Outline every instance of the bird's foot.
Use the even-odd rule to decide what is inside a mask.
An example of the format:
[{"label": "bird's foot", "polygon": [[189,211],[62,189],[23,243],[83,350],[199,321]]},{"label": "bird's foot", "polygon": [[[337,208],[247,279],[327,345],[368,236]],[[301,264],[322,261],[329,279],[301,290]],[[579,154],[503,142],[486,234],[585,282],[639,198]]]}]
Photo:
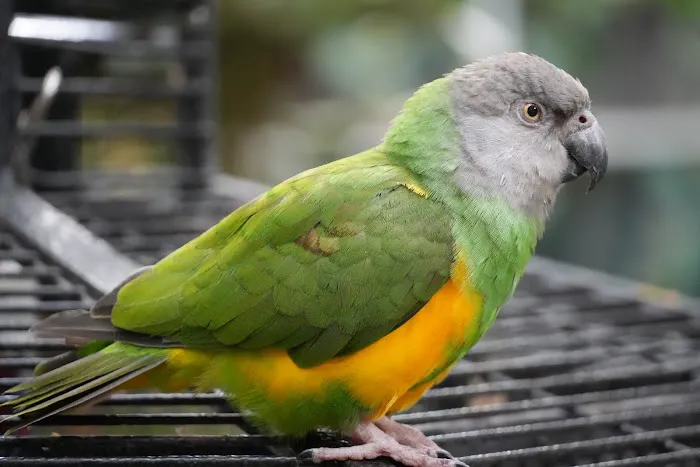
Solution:
[{"label": "bird's foot", "polygon": [[317,448],[304,451],[299,456],[300,460],[310,460],[316,463],[328,461],[367,460],[382,457],[389,457],[400,463],[410,467],[467,467],[464,463],[454,458],[417,430],[387,419],[382,419],[376,423],[368,422],[361,423],[353,432],[353,439],[357,444],[353,446],[334,448]]},{"label": "bird's foot", "polygon": [[418,429],[412,426],[395,421],[385,416],[375,422],[375,425],[386,434],[402,445],[412,447],[420,450],[433,457],[452,459],[454,458],[450,453],[442,448]]}]

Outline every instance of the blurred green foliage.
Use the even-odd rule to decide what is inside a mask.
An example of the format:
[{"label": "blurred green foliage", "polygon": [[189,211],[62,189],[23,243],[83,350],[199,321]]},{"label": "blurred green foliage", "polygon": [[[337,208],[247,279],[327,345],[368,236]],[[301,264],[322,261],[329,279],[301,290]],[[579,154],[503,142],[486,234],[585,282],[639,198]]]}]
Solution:
[{"label": "blurred green foliage", "polygon": [[[248,157],[239,144],[247,129],[281,115],[289,103],[334,95],[352,94],[353,98],[362,99],[369,94],[374,96],[395,90],[401,79],[411,87],[421,84],[419,76],[424,60],[412,53],[412,48],[420,48],[436,34],[436,20],[448,5],[456,4],[458,0],[366,0],[335,2],[312,0],[295,0],[235,1],[219,0],[220,56],[220,106],[222,122],[222,163],[227,170],[273,181],[265,176],[264,169],[247,172],[241,160]],[[433,78],[436,69],[430,71]]]}]

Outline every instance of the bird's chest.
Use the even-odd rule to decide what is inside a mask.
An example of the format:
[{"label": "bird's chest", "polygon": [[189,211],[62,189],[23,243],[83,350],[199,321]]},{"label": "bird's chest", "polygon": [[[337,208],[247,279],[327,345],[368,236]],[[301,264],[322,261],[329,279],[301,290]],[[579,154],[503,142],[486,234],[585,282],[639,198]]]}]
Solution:
[{"label": "bird's chest", "polygon": [[447,282],[418,313],[396,330],[363,350],[335,362],[343,368],[341,378],[360,402],[381,412],[400,406],[411,405],[431,386],[443,377],[456,360],[460,358],[474,342],[477,334],[482,300],[478,293],[466,293],[452,280]]}]

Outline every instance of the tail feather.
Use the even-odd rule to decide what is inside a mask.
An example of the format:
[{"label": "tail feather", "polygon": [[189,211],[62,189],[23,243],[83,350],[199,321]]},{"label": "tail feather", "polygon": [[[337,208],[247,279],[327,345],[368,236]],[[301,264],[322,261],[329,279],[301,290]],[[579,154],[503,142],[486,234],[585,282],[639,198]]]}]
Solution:
[{"label": "tail feather", "polygon": [[111,314],[116,303],[119,291],[128,283],[149,270],[152,266],[146,266],[135,271],[112,290],[103,296],[88,310],[79,309],[62,311],[51,315],[33,326],[30,331],[35,337],[44,338],[63,338],[67,344],[77,346],[88,344],[95,341],[116,342],[122,342],[144,347],[152,347],[169,348],[181,346],[181,344],[165,338],[121,329],[112,324]]},{"label": "tail feather", "polygon": [[90,311],[91,317],[98,319],[105,319],[110,320],[113,308],[117,301],[119,291],[128,283],[139,276],[150,270],[154,266],[145,266],[138,269],[133,272],[109,292],[96,301]]},{"label": "tail feather", "polygon": [[29,331],[36,337],[43,338],[62,338],[72,345],[84,345],[95,341],[122,342],[145,347],[174,347],[180,345],[160,337],[125,330],[115,327],[110,320],[94,318],[89,310],[68,310],[55,313],[34,325]]},{"label": "tail feather", "polygon": [[22,393],[17,397],[3,404],[12,408],[14,413],[0,420],[0,424],[22,417],[23,424],[7,431],[8,434],[56,414],[85,404],[118,387],[127,381],[150,370],[166,361],[166,355],[160,352],[142,350],[125,352],[99,352],[80,359],[36,377],[30,381],[11,388],[7,393]]},{"label": "tail feather", "polygon": [[82,358],[96,353],[112,344],[110,341],[93,341],[84,345],[83,345],[76,349],[71,350],[47,359],[38,364],[34,370],[34,376],[37,377],[44,374],[61,367],[63,367]]},{"label": "tail feather", "polygon": [[91,368],[93,363],[101,362],[99,363],[106,363],[111,356],[106,356],[99,353],[96,353],[70,363],[50,372],[37,376],[25,382],[8,389],[4,392],[14,394],[30,390],[35,390],[46,387],[52,384],[65,379],[73,375],[79,375],[84,374],[84,370]]},{"label": "tail feather", "polygon": [[78,345],[82,347],[47,360],[35,367],[34,378],[7,390],[5,394],[18,394],[18,396],[0,405],[11,408],[14,413],[0,420],[0,424],[22,418],[23,425],[10,429],[9,433],[53,415],[97,400],[125,382],[154,368],[164,362],[167,354],[157,348],[180,347],[178,343],[163,338],[120,329],[111,324],[111,315],[119,292],[124,285],[150,269],[145,267],[135,271],[111,291],[98,300],[90,310],[68,310],[56,313],[35,325],[30,331],[37,337],[63,338],[67,344]]},{"label": "tail feather", "polygon": [[77,349],[74,349],[44,360],[35,367],[34,372],[34,377],[39,376],[53,370],[78,360],[81,356]]},{"label": "tail feather", "polygon": [[102,362],[94,368],[85,368],[71,377],[66,377],[53,381],[49,381],[44,384],[37,384],[32,381],[30,387],[23,389],[18,386],[7,391],[9,393],[14,393],[26,391],[25,394],[5,403],[0,406],[11,406],[15,409],[19,409],[33,405],[55,394],[61,393],[68,387],[73,387],[119,367],[114,365],[114,359],[111,360]]}]

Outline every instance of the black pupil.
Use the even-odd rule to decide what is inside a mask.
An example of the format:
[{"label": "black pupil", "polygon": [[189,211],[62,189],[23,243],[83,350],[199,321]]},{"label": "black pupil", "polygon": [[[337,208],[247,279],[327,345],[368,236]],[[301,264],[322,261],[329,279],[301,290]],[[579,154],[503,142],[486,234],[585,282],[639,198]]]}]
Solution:
[{"label": "black pupil", "polygon": [[539,111],[538,107],[534,104],[530,104],[527,108],[527,112],[528,116],[533,118],[537,116],[539,112]]}]

